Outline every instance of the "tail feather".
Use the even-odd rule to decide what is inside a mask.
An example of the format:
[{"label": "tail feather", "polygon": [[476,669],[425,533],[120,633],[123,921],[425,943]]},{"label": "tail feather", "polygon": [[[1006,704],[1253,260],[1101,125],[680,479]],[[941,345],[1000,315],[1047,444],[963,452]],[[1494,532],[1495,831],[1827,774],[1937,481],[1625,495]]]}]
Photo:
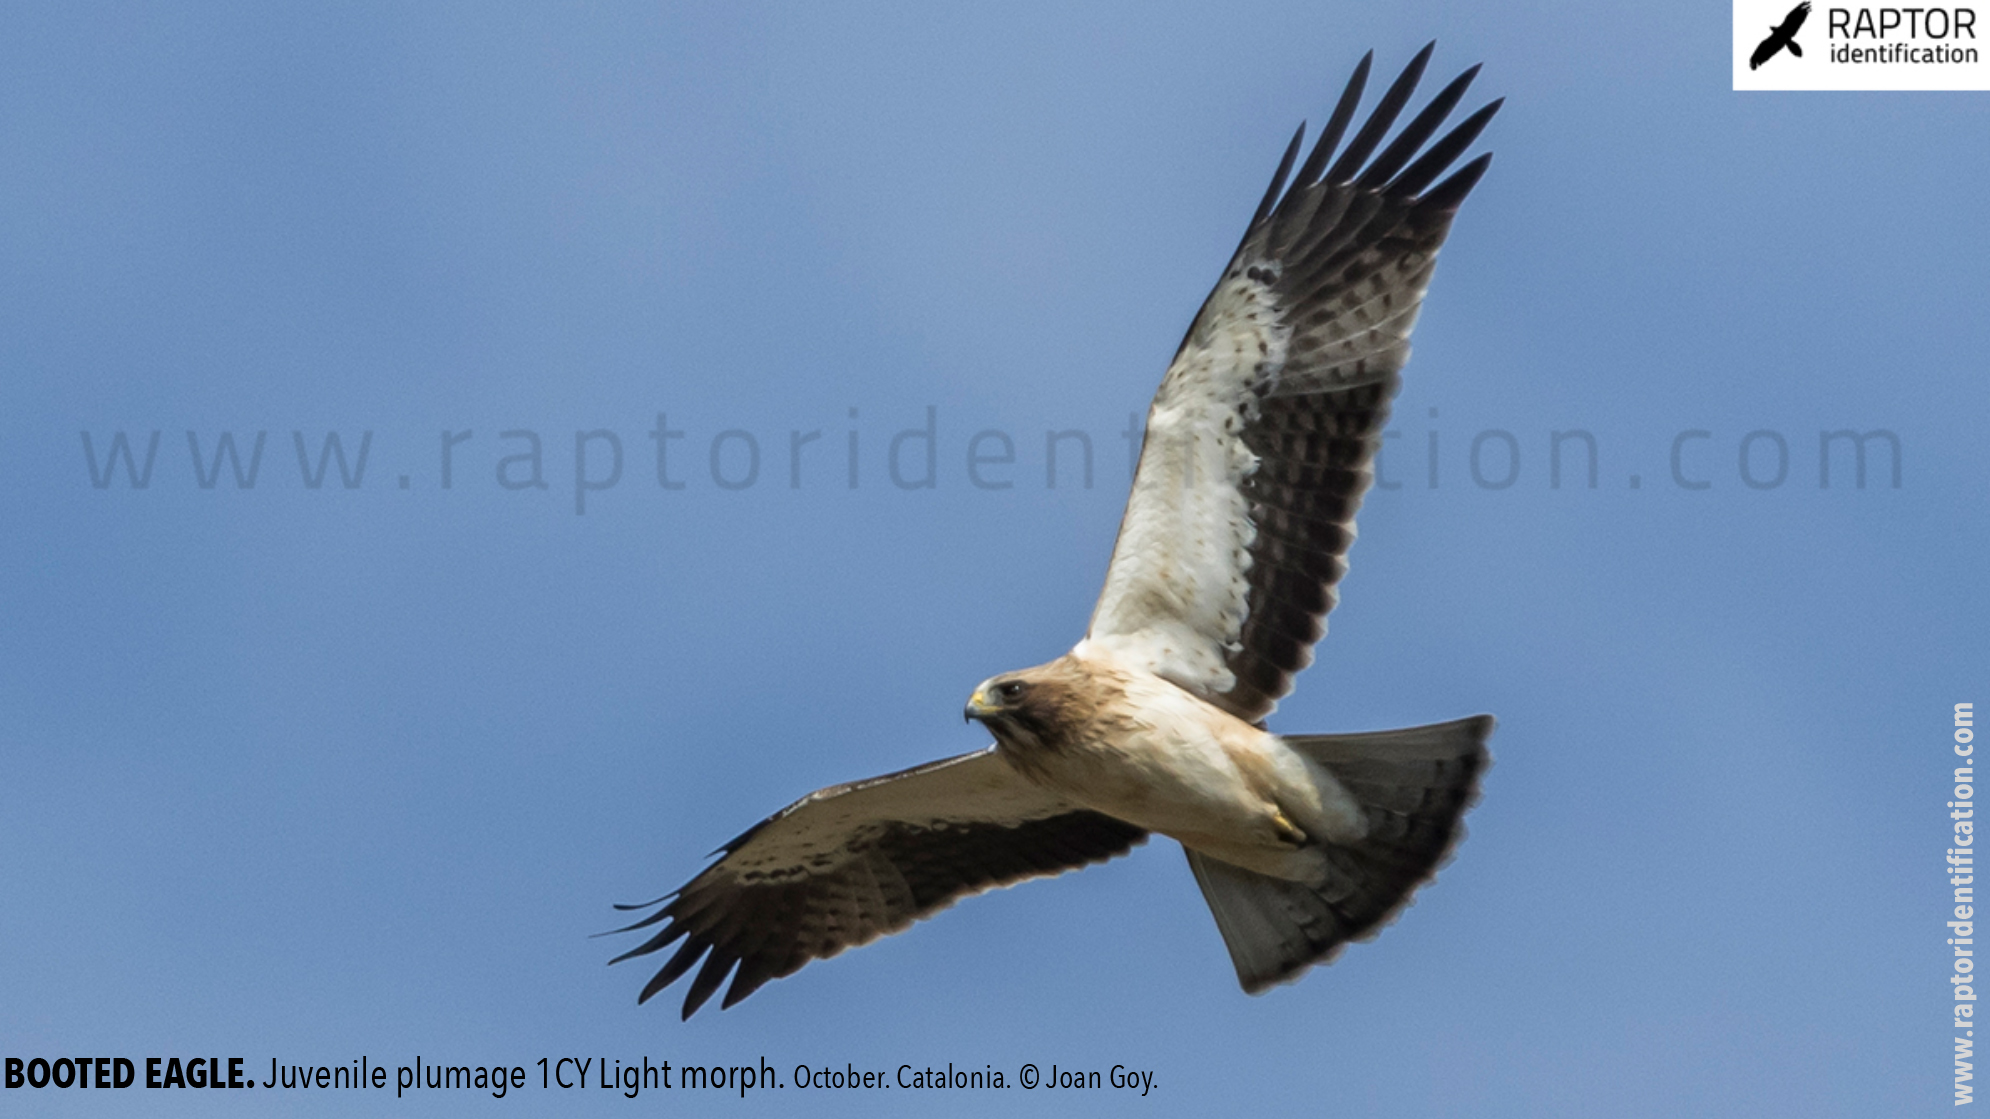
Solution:
[{"label": "tail feather", "polygon": [[1244,990],[1254,994],[1295,978],[1314,964],[1329,961],[1347,941],[1370,938],[1408,905],[1415,890],[1430,879],[1463,834],[1462,816],[1476,799],[1478,778],[1491,760],[1485,746],[1495,722],[1485,715],[1447,723],[1375,733],[1284,737],[1285,742],[1328,770],[1361,805],[1369,827],[1357,844],[1324,847],[1329,870],[1323,882],[1307,883],[1266,876],[1187,849],[1187,858],[1225,940]]}]

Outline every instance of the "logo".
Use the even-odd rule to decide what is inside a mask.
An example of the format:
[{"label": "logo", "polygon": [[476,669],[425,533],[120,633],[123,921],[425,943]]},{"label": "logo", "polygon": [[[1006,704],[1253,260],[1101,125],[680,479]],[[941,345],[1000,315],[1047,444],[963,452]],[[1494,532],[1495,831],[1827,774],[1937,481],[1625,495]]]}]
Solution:
[{"label": "logo", "polygon": [[1979,20],[1979,3],[1990,9],[1990,0],[1966,0],[1927,7],[1896,7],[1849,0],[1732,0],[1732,89],[1739,91],[1879,90],[1990,91],[1990,14]]},{"label": "logo", "polygon": [[1771,28],[1769,36],[1758,44],[1750,57],[1749,68],[1754,71],[1786,48],[1792,56],[1802,58],[1803,51],[1795,39],[1796,32],[1801,28],[1811,11],[1811,4],[1805,0],[1789,12],[1780,25]]}]

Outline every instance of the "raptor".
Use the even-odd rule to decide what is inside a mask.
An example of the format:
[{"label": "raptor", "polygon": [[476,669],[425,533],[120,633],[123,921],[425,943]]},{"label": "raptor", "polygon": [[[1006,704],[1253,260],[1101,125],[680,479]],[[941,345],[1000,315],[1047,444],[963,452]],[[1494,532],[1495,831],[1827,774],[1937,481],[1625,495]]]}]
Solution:
[{"label": "raptor", "polygon": [[656,930],[615,962],[680,945],[640,992],[644,1001],[696,968],[682,1008],[687,1019],[729,980],[723,1007],[816,960],[900,930],[974,893],[1111,859],[1158,833],[1181,843],[1247,992],[1289,981],[1391,921],[1452,851],[1488,760],[1489,715],[1396,731],[1322,735],[1274,734],[1265,721],[1311,659],[1345,571],[1356,515],[1440,246],[1491,155],[1454,166],[1502,104],[1495,100],[1444,129],[1479,68],[1465,70],[1395,132],[1432,55],[1427,45],[1383,94],[1349,139],[1373,61],[1364,56],[1303,162],[1304,125],[1292,139],[1235,252],[1189,328],[1151,404],[1132,489],[1100,597],[1082,640],[1046,665],[995,676],[974,688],[964,711],[995,738],[985,750],[811,793],[743,833],[679,891],[635,909],[653,910],[620,932]]}]

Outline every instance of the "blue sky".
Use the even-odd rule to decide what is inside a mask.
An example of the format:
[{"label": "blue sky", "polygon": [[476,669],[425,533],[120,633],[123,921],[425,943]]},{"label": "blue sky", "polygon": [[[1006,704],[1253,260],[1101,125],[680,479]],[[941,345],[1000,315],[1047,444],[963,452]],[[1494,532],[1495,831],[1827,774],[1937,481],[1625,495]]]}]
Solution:
[{"label": "blue sky", "polygon": [[[560,1056],[793,1065],[1149,1068],[1155,1093],[948,1093],[964,1112],[1207,1114],[1219,1106],[1365,1116],[1907,1115],[1947,1107],[1946,811],[1950,706],[1984,699],[1985,381],[1990,107],[1980,94],[1732,94],[1726,5],[1259,4],[899,11],[897,6],[351,6],[313,14],[240,3],[13,11],[0,52],[0,730],[0,1052],[246,1056],[248,1063],[525,1064]],[[1244,997],[1180,854],[1165,840],[1108,866],[987,896],[682,1025],[671,997],[640,1009],[610,908],[679,886],[717,844],[807,790],[982,746],[958,712],[976,681],[1057,655],[1082,633],[1126,491],[1126,430],[1225,258],[1297,120],[1320,121],[1364,49],[1390,74],[1434,37],[1433,79],[1485,62],[1473,99],[1508,98],[1480,146],[1498,153],[1445,248],[1392,425],[1387,490],[1371,495],[1331,633],[1272,729],[1326,733],[1496,713],[1495,766],[1456,860],[1397,925],[1291,988]],[[786,1091],[663,1103],[753,1114],[921,1113],[930,1096]],[[501,1103],[475,1092],[399,1104],[428,1113],[627,1111],[620,1095],[529,1090]],[[212,1111],[214,1099],[67,1092],[8,1099],[57,1113]],[[217,437],[267,435],[255,487],[199,484],[186,432],[211,466]],[[121,430],[140,453],[161,432],[148,486],[94,485],[90,460]],[[1860,489],[1844,442],[1820,486],[1821,432],[1894,432],[1901,484],[1878,442]],[[330,431],[368,456],[357,486],[304,484]],[[1010,463],[970,477],[969,441],[991,430],[1014,444]],[[1597,486],[1572,442],[1552,484],[1552,432],[1594,437]],[[291,1113],[343,1113],[380,1100],[285,1094]],[[670,432],[667,490],[656,475],[658,413]],[[1046,435],[1071,436],[1047,485]]]}]

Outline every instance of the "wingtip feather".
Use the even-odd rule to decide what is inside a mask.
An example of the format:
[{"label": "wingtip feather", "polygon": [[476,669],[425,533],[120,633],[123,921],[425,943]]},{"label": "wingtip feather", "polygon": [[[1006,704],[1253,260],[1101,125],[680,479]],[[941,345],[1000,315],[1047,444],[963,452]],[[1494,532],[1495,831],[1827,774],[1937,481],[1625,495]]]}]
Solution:
[{"label": "wingtip feather", "polygon": [[1347,83],[1327,123],[1307,160],[1295,180],[1296,184],[1302,186],[1317,182],[1329,159],[1331,159],[1356,111],[1372,67],[1374,53],[1372,49],[1364,54]]},{"label": "wingtip feather", "polygon": [[715,947],[688,989],[683,1006],[682,1019],[687,1020],[703,1006],[724,982],[738,959],[730,953],[722,953]]},{"label": "wingtip feather", "polygon": [[1427,66],[1434,44],[1434,40],[1414,57],[1388,89],[1354,139],[1326,175],[1327,181],[1338,183],[1351,182],[1381,141],[1412,96]]},{"label": "wingtip feather", "polygon": [[1302,144],[1306,126],[1303,120],[1295,132],[1262,199],[1246,229],[1246,238],[1272,211],[1282,192]]},{"label": "wingtip feather", "polygon": [[1492,152],[1482,154],[1463,166],[1456,172],[1423,195],[1423,204],[1436,213],[1444,214],[1455,212],[1486,171],[1492,160]]},{"label": "wingtip feather", "polygon": [[1387,182],[1410,161],[1437,130],[1463,96],[1482,66],[1476,65],[1465,71],[1445,86],[1371,163],[1358,180],[1358,186],[1377,187]]},{"label": "wingtip feather", "polygon": [[1482,107],[1462,121],[1391,182],[1390,190],[1407,195],[1416,195],[1447,170],[1451,164],[1478,136],[1503,104],[1504,98],[1499,98]]}]

